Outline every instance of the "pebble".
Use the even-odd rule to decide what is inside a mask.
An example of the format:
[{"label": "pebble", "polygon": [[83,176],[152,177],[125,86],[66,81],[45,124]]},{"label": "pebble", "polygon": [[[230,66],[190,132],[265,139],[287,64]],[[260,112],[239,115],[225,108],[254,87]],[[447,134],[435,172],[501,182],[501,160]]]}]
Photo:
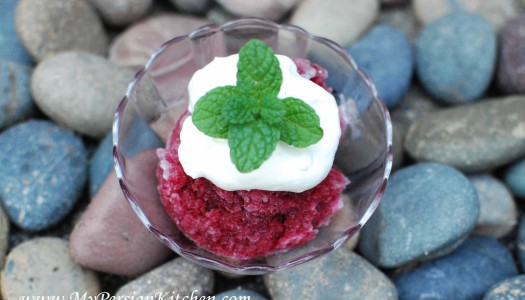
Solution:
[{"label": "pebble", "polygon": [[8,247],[9,243],[9,236],[10,226],[9,219],[4,210],[0,205],[0,269],[3,268]]},{"label": "pebble", "polygon": [[525,111],[525,99],[522,95],[488,100],[469,105],[465,105],[438,111],[416,121],[410,128],[405,138],[405,151],[418,161],[436,161],[448,164],[466,172],[483,172],[502,166],[519,158],[525,156],[525,121],[521,112]]},{"label": "pebble", "polygon": [[0,60],[8,60],[24,64],[32,64],[32,60],[20,41],[15,30],[14,20],[15,10],[19,0],[2,0],[0,3]]},{"label": "pebble", "polygon": [[211,0],[170,0],[173,5],[180,11],[186,13],[190,13],[199,14],[203,13],[207,11],[210,5]]},{"label": "pebble", "polygon": [[[93,198],[109,174],[114,170],[113,159],[113,143],[112,132],[109,132],[100,143],[90,160],[90,176],[89,193],[91,198]],[[135,118],[133,122],[135,123],[131,128],[128,136],[135,142],[126,144],[126,152],[129,157],[133,156],[147,149],[156,149],[164,146],[164,144],[151,128],[140,118]]]},{"label": "pebble", "polygon": [[524,270],[525,268],[525,217],[523,216],[522,215],[518,230],[518,238],[517,236],[518,248],[517,246],[518,257],[522,270]]},{"label": "pebble", "polygon": [[62,297],[68,299],[77,292],[81,298],[84,294],[89,298],[97,296],[100,291],[100,286],[96,275],[93,271],[87,270],[74,263],[69,254],[67,242],[61,239],[52,237],[42,237],[29,240],[15,247],[8,255],[5,267],[2,271],[1,281],[2,291],[2,296],[4,300],[18,300],[24,297],[39,296],[49,295],[62,299]]},{"label": "pebble", "polygon": [[343,46],[349,45],[367,30],[376,20],[379,14],[379,0],[357,0],[351,1],[329,0],[303,0],[298,4],[291,17],[290,23],[301,27],[315,35],[330,39]]},{"label": "pebble", "polygon": [[275,273],[264,275],[264,281],[272,298],[276,300],[287,299],[381,299],[397,299],[397,293],[393,284],[385,275],[366,260],[353,252],[342,248],[332,252],[321,258],[291,269]]},{"label": "pebble", "polygon": [[31,83],[31,88],[35,102],[44,113],[58,123],[81,134],[96,138],[103,137],[110,129],[112,125],[115,111],[118,104],[126,93],[127,86],[133,78],[133,71],[116,66],[103,57],[81,52],[64,52],[48,58],[40,63],[35,70]]},{"label": "pebble", "polygon": [[386,24],[395,27],[404,32],[411,41],[415,40],[419,34],[420,27],[410,6],[404,6],[400,7],[397,7],[386,10],[382,10],[380,16],[379,14],[378,23],[382,24]]},{"label": "pebble", "polygon": [[9,61],[4,61],[0,60],[0,129],[4,128],[14,123],[27,119],[35,114],[36,108],[32,99],[30,88],[30,81],[33,70],[32,67],[15,62]]},{"label": "pebble", "polygon": [[[376,25],[361,38],[348,48],[349,54],[353,57],[357,64],[372,80],[377,90],[379,96],[389,108],[395,107],[402,98],[408,89],[411,82],[414,62],[412,47],[405,33],[389,25]],[[396,77],[396,81],[391,79]]]},{"label": "pebble", "polygon": [[406,133],[404,128],[398,121],[392,120],[392,131],[393,141],[392,145],[393,151],[393,159],[392,168],[397,169],[403,165],[404,157],[403,141]]},{"label": "pebble", "polygon": [[491,82],[496,59],[496,34],[488,22],[481,16],[465,12],[456,12],[439,19],[423,28],[416,42],[416,69],[418,77],[424,88],[434,97],[446,103],[456,104],[474,101],[481,97]]},{"label": "pebble", "polygon": [[101,21],[95,12],[85,0],[42,0],[38,1],[28,0],[20,0],[16,11],[15,22],[16,30],[23,44],[35,61],[40,61],[49,56],[62,51],[72,50],[89,52],[101,55],[105,55],[107,51],[108,39],[102,25]]},{"label": "pebble", "polygon": [[227,11],[235,15],[243,17],[255,17],[264,18],[272,20],[278,20],[296,5],[302,1],[298,0],[267,0],[261,1],[239,0],[217,0],[217,2]]},{"label": "pebble", "polygon": [[448,14],[452,11],[459,10],[465,10],[479,14],[486,18],[496,30],[500,29],[507,21],[513,18],[518,14],[520,10],[515,0],[499,0],[495,1],[477,0],[413,0],[412,4],[416,16],[420,22],[424,25],[428,24]]},{"label": "pebble", "polygon": [[471,237],[452,253],[444,257],[425,263],[408,273],[400,276],[395,281],[399,294],[399,298],[408,300],[429,298],[434,299],[480,299],[494,284],[517,275],[517,269],[511,254],[504,245],[494,239],[486,237]]},{"label": "pebble", "polygon": [[517,18],[509,22],[500,30],[498,38],[499,43],[498,54],[498,65],[496,73],[496,79],[499,89],[503,92],[508,94],[517,93],[525,93],[525,72],[523,71],[525,68],[525,56],[521,54],[525,53],[525,15],[522,15]]},{"label": "pebble", "polygon": [[487,292],[483,298],[483,300],[514,300],[525,299],[525,275],[521,275],[510,278],[498,283],[494,286]]},{"label": "pebble", "polygon": [[[73,257],[79,264],[94,270],[120,275],[133,276],[139,275],[152,269],[164,261],[173,253],[165,246],[142,224],[125,198],[121,190],[115,172],[111,172],[75,226],[70,237],[70,250]],[[147,194],[156,194],[156,185],[149,183],[144,180],[151,177],[154,181],[157,162],[155,151],[147,151],[139,154],[132,161],[128,161],[127,165],[130,176],[139,176],[143,179],[144,186],[132,187]],[[148,209],[159,214],[155,224],[172,224],[159,205]],[[159,211],[155,211],[156,207]]]},{"label": "pebble", "polygon": [[504,178],[505,182],[508,186],[513,194],[517,197],[521,198],[525,198],[525,159],[524,159],[517,162],[512,165],[505,171]]},{"label": "pebble", "polygon": [[120,66],[131,67],[137,69],[142,68],[149,59],[152,54],[165,42],[175,37],[185,35],[200,27],[210,22],[204,19],[176,14],[167,14],[153,17],[131,26],[115,38],[110,47],[109,54],[109,60]]},{"label": "pebble", "polygon": [[517,224],[518,213],[516,205],[511,194],[505,185],[493,176],[489,174],[482,174],[473,176],[469,178],[476,189],[480,205],[480,215],[475,229],[473,234],[488,236],[496,238],[500,238],[510,233]]},{"label": "pebble", "polygon": [[233,289],[225,291],[215,295],[215,299],[239,299],[258,300],[266,300],[266,298],[259,294],[253,291],[245,289],[239,288],[235,289]]},{"label": "pebble", "polygon": [[111,1],[103,0],[89,0],[99,13],[105,22],[111,25],[118,26],[127,25],[140,19],[146,15],[150,9],[152,4],[152,0],[115,0]]},{"label": "pebble", "polygon": [[87,152],[82,140],[77,136],[49,121],[37,120],[32,120],[11,127],[0,134],[0,179],[0,198],[11,220],[20,227],[26,230],[37,231],[48,228],[58,223],[70,212],[81,195],[87,178]]},{"label": "pebble", "polygon": [[362,229],[359,246],[361,253],[373,263],[379,266],[388,268],[401,266],[411,262],[425,260],[452,251],[457,245],[467,237],[474,227],[479,215],[479,204],[475,189],[464,175],[451,167],[442,164],[430,163],[409,166],[399,170],[391,176],[383,197],[377,210]]},{"label": "pebble", "polygon": [[144,297],[153,296],[166,293],[168,299],[171,295],[175,299],[179,294],[181,298],[186,297],[190,299],[196,299],[211,294],[214,283],[214,274],[211,270],[191,262],[182,257],[178,257],[137,278],[123,286],[117,291],[116,296],[126,297]]}]

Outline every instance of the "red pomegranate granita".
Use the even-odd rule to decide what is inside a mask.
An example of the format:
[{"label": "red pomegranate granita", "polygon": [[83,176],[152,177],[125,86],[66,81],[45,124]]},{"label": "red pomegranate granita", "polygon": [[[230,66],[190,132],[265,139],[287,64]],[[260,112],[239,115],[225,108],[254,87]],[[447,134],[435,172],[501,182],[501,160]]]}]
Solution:
[{"label": "red pomegranate granita", "polygon": [[[299,192],[252,189],[226,190],[204,177],[193,178],[187,174],[179,156],[181,137],[184,121],[192,115],[188,112],[182,116],[173,129],[165,149],[158,149],[160,162],[157,170],[158,188],[162,204],[170,217],[182,232],[198,246],[218,255],[238,259],[247,259],[266,256],[302,245],[315,237],[319,227],[330,223],[330,217],[342,207],[341,193],[349,182],[342,172],[331,164],[326,176],[316,185],[306,190]],[[326,70],[304,59],[294,59],[298,73],[328,91],[332,90],[326,85],[325,80],[328,74]]]}]

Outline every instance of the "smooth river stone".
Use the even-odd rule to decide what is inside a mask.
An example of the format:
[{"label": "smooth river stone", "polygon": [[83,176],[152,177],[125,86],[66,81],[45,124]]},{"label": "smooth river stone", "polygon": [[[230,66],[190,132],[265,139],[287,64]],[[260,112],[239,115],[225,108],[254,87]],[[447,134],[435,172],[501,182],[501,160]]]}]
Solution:
[{"label": "smooth river stone", "polygon": [[504,178],[505,182],[515,196],[521,198],[525,198],[525,158],[513,164],[505,171]]},{"label": "smooth river stone", "polygon": [[109,60],[120,66],[132,67],[136,69],[143,67],[153,53],[165,42],[178,36],[185,35],[200,27],[209,23],[206,19],[199,18],[177,14],[167,14],[153,17],[132,26],[115,38],[110,47],[109,54]]},{"label": "smooth river stone", "polygon": [[156,296],[160,292],[167,293],[166,300],[171,296],[176,299],[176,293],[182,297],[187,296],[187,298],[200,299],[200,296],[209,295],[212,291],[214,283],[214,275],[213,271],[189,261],[182,257],[178,257],[137,278],[123,286],[117,291],[116,296],[133,298],[142,297],[145,299]]},{"label": "smooth river stone", "polygon": [[107,51],[108,39],[102,25],[102,23],[93,9],[85,0],[41,0],[37,1],[29,0],[21,0],[17,8],[15,20],[16,30],[23,44],[35,61],[41,61],[46,57],[62,51],[72,50],[88,52],[101,55],[105,55]]},{"label": "smooth river stone", "polygon": [[523,216],[522,215],[520,222],[518,230],[517,242],[518,258],[522,269],[525,269],[525,217]]},{"label": "smooth river stone", "polygon": [[4,210],[0,205],[0,268],[3,268],[6,256],[6,254],[9,244],[9,236],[10,224],[9,219]]},{"label": "smooth river stone", "polygon": [[496,75],[497,82],[499,89],[505,93],[511,94],[514,93],[525,93],[525,55],[522,54],[525,53],[525,15],[520,15],[519,17],[509,22],[500,30],[499,34],[498,65]]},{"label": "smooth river stone", "polygon": [[30,85],[30,81],[33,70],[33,68],[29,66],[14,62],[2,60],[0,58],[0,129],[4,128],[12,124],[23,120],[35,115],[36,107],[31,96]]},{"label": "smooth river stone", "polygon": [[[111,172],[72,231],[70,238],[70,250],[74,260],[86,267],[99,271],[115,274],[131,276],[139,275],[155,267],[167,259],[172,253],[170,249],[165,246],[143,225],[134,212],[121,191],[115,172]],[[154,180],[158,160],[154,150],[150,150],[141,153],[134,157],[132,162],[128,162],[128,175],[135,179],[144,178],[139,181],[145,185],[132,187],[147,195],[153,195],[157,193],[155,184],[147,182],[148,178]],[[169,222],[159,203],[156,207],[158,215],[157,222]]]},{"label": "smooth river stone", "polygon": [[410,128],[405,138],[405,151],[418,161],[435,161],[448,164],[466,172],[481,172],[490,170],[506,164],[525,155],[525,120],[522,115],[525,110],[525,96],[513,96],[504,98],[488,100],[473,104],[446,109],[430,114],[423,118],[416,121]]},{"label": "smooth river stone", "polygon": [[113,0],[109,1],[105,0],[88,0],[97,10],[105,22],[112,25],[119,26],[126,25],[138,20],[144,16],[145,16],[151,7],[153,0]]},{"label": "smooth river stone", "polygon": [[494,284],[517,275],[517,267],[509,250],[502,244],[494,239],[486,237],[471,237],[452,253],[444,257],[424,263],[408,273],[401,275],[395,279],[400,299],[410,300],[431,299],[480,299]]},{"label": "smooth river stone", "polygon": [[378,16],[380,7],[379,0],[303,0],[298,5],[291,17],[290,23],[301,27],[315,35],[330,39],[342,46],[346,46],[353,42],[371,26]]},{"label": "smooth river stone", "polygon": [[359,247],[362,254],[376,265],[389,268],[401,266],[411,262],[425,260],[452,251],[459,243],[465,239],[475,226],[479,215],[479,204],[475,188],[463,174],[448,166],[434,163],[426,163],[413,165],[399,170],[391,176],[383,197],[377,210],[361,231]]},{"label": "smooth river stone", "polygon": [[15,10],[18,4],[19,0],[2,0],[0,3],[0,60],[7,60],[23,64],[32,64],[32,60],[31,58],[21,43],[15,30],[14,18],[15,14]]},{"label": "smooth river stone", "polygon": [[133,78],[134,72],[126,68],[118,67],[103,57],[81,52],[63,52],[46,59],[39,64],[35,70],[31,82],[31,88],[35,102],[44,113],[58,123],[72,130],[91,137],[100,138],[110,131],[113,121],[115,111],[118,104],[125,95],[129,83]]},{"label": "smooth river stone", "polygon": [[497,31],[500,28],[509,20],[517,16],[520,10],[515,0],[499,0],[495,1],[479,0],[413,0],[412,5],[416,16],[421,23],[425,25],[442,17],[454,10],[463,9],[480,14],[488,20]]},{"label": "smooth river stone", "polygon": [[505,280],[496,284],[487,292],[483,298],[483,300],[518,300],[525,299],[525,275],[519,275]]},{"label": "smooth river stone", "polygon": [[29,240],[15,247],[8,255],[5,267],[2,272],[1,276],[2,296],[4,300],[14,300],[27,299],[24,297],[51,295],[61,299],[68,299],[78,293],[80,298],[85,294],[87,298],[96,297],[100,291],[100,287],[97,276],[93,271],[85,269],[74,262],[69,253],[67,242],[61,239],[52,237],[43,237]]},{"label": "smooth river stone", "polygon": [[381,299],[385,300],[392,299],[397,299],[397,292],[391,281],[384,274],[365,259],[351,251],[341,248],[323,257],[294,268],[275,273],[264,275],[264,281],[271,297],[275,300],[300,299],[329,299],[333,300],[342,299]]},{"label": "smooth river stone", "polygon": [[480,205],[480,215],[476,227],[473,232],[474,234],[488,236],[496,238],[500,238],[511,232],[517,224],[518,213],[517,208],[511,193],[503,183],[490,174],[471,176],[470,179],[476,189]]},{"label": "smooth river stone", "polygon": [[277,20],[293,8],[296,4],[300,2],[299,0],[260,0],[256,1],[248,0],[216,0],[219,4],[232,14],[243,17],[259,17],[273,20]]},{"label": "smooth river stone", "polygon": [[397,28],[404,32],[408,37],[412,41],[416,39],[419,33],[420,27],[415,17],[413,10],[410,6],[403,6],[380,11],[381,13],[378,19],[378,23],[383,24],[387,24]]}]

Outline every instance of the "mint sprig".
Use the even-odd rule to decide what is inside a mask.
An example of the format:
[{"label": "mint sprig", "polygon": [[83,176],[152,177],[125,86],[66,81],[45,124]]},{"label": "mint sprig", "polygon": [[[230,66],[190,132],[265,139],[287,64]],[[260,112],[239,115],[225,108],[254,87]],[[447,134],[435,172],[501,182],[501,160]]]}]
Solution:
[{"label": "mint sprig", "polygon": [[278,142],[282,141],[292,146],[304,148],[316,143],[322,138],[323,134],[319,118],[314,109],[302,100],[291,97],[281,99],[277,97],[282,84],[282,74],[278,60],[271,48],[260,40],[254,39],[247,43],[240,49],[237,69],[236,86],[225,86],[217,87],[209,91],[197,101],[192,116],[192,122],[202,132],[210,137],[228,139],[231,160],[239,171],[245,173],[255,170],[270,157]]}]

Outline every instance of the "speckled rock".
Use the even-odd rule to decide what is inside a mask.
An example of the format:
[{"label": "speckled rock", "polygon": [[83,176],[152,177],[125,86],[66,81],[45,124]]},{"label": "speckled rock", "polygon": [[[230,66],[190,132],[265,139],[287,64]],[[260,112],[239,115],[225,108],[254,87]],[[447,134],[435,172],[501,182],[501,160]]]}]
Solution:
[{"label": "speckled rock", "polygon": [[[70,238],[70,251],[75,261],[84,266],[94,270],[115,274],[131,276],[139,275],[157,266],[168,258],[173,253],[151,234],[140,221],[125,198],[120,188],[115,172],[111,172],[72,231]],[[134,158],[137,163],[128,163],[128,169],[130,176],[140,176],[145,184],[134,188],[148,194],[155,194],[155,185],[146,183],[147,178],[155,178],[157,158],[154,150],[138,154]],[[171,222],[166,217],[159,204],[151,209],[160,209],[158,221]]]},{"label": "speckled rock", "polygon": [[505,182],[515,196],[521,198],[525,198],[525,159],[517,162],[510,166],[506,171],[504,176]]},{"label": "speckled rock", "polygon": [[[239,299],[258,300],[266,300],[266,298],[255,292],[250,290],[239,288],[235,289],[233,289],[225,291],[215,295],[215,299]],[[246,298],[241,298],[241,297],[245,297]],[[238,298],[233,298],[236,297]]]},{"label": "speckled rock", "polygon": [[109,53],[109,59],[118,65],[132,67],[136,69],[141,68],[155,51],[158,48],[165,42],[175,37],[187,34],[200,27],[210,22],[209,21],[199,18],[177,14],[167,14],[153,17],[132,26],[115,38],[111,45]]},{"label": "speckled rock", "polygon": [[0,206],[0,268],[3,268],[5,260],[6,252],[8,248],[9,240],[9,235],[10,225],[8,217],[5,212],[3,208]]},{"label": "speckled rock", "polygon": [[273,300],[298,299],[392,299],[397,299],[397,292],[391,281],[380,271],[363,258],[353,252],[343,249],[339,249],[321,258],[292,269],[264,275],[264,281]]},{"label": "speckled rock", "polygon": [[354,41],[370,27],[376,19],[379,13],[379,0],[356,0],[352,1],[346,0],[304,0],[298,4],[291,17],[290,23],[301,27],[313,34],[330,39],[343,46],[348,45]]},{"label": "speckled rock", "polygon": [[525,269],[525,217],[522,216],[521,219],[518,230],[518,235],[517,239],[518,247],[518,258],[522,269]]},{"label": "speckled rock", "polygon": [[31,88],[35,102],[43,112],[56,122],[70,129],[92,137],[103,137],[111,128],[116,107],[126,93],[126,89],[134,74],[131,70],[117,67],[104,58],[91,54],[79,52],[64,52],[50,57],[39,64],[35,70],[31,82]]},{"label": "speckled rock", "polygon": [[203,13],[207,11],[210,5],[211,1],[212,0],[170,0],[171,2],[179,11],[187,13]]},{"label": "speckled rock", "polygon": [[387,24],[397,28],[405,33],[411,41],[415,40],[419,33],[420,27],[416,19],[414,12],[410,6],[403,6],[386,10],[382,10],[377,21],[381,24]]},{"label": "speckled rock", "polygon": [[454,10],[463,9],[476,13],[479,13],[489,21],[495,29],[499,29],[509,20],[515,17],[519,12],[519,8],[515,0],[499,0],[495,1],[477,0],[413,0],[412,3],[415,13],[419,21],[424,24],[428,24],[444,16]]},{"label": "speckled rock", "polygon": [[0,199],[11,220],[21,228],[34,231],[46,229],[58,223],[69,213],[81,195],[87,178],[87,154],[82,140],[70,132],[48,121],[28,121],[11,127],[0,134],[0,178]]},{"label": "speckled rock", "polygon": [[300,2],[299,0],[263,0],[259,1],[241,0],[216,0],[219,4],[232,14],[243,17],[256,17],[265,18],[273,20],[278,20],[286,13],[292,9],[296,4]]},{"label": "speckled rock", "polygon": [[105,22],[112,25],[119,26],[126,25],[138,20],[146,15],[152,4],[152,0],[114,0],[110,1],[104,0],[89,0],[102,17]]},{"label": "speckled rock", "polygon": [[414,158],[420,161],[436,161],[448,164],[467,172],[483,172],[501,166],[525,155],[525,120],[522,116],[521,112],[525,111],[525,98],[521,96],[514,96],[505,98],[483,101],[479,103],[446,109],[430,114],[414,123],[410,128],[405,138],[405,150]]},{"label": "speckled rock", "polygon": [[55,54],[61,51],[71,50],[84,51],[102,55],[106,53],[108,40],[103,28],[101,21],[88,3],[84,0],[43,0],[39,1],[25,0],[20,0],[19,4],[17,8],[15,20],[16,30],[23,44],[35,61],[41,61],[47,56]]},{"label": "speckled rock", "polygon": [[496,76],[497,82],[499,89],[505,93],[525,93],[525,72],[522,71],[525,69],[525,56],[521,54],[525,53],[525,15],[522,15],[508,23],[500,30],[498,38],[499,45],[498,54],[498,66]]},{"label": "speckled rock", "polygon": [[79,293],[80,298],[85,292],[87,297],[95,297],[100,291],[99,282],[94,272],[85,269],[74,263],[69,254],[67,242],[58,238],[44,237],[30,240],[23,243],[14,248],[8,255],[5,267],[2,271],[1,276],[2,296],[4,300],[18,300],[24,297],[50,295],[68,299],[75,293]]},{"label": "speckled rock", "polygon": [[214,283],[214,274],[211,270],[191,262],[181,257],[179,257],[158,267],[151,271],[126,284],[117,291],[116,296],[144,297],[153,296],[160,292],[164,292],[171,296],[175,297],[177,296],[170,293],[173,292],[181,296],[196,297],[200,297],[205,295],[209,295],[212,291]]},{"label": "speckled rock", "polygon": [[24,64],[31,64],[33,61],[21,43],[15,31],[14,20],[15,10],[19,0],[4,0],[0,2],[0,60],[8,60]]},{"label": "speckled rock", "polygon": [[361,231],[359,247],[361,253],[373,263],[382,267],[397,267],[411,262],[423,260],[452,251],[457,245],[467,237],[474,227],[479,215],[479,204],[475,189],[466,177],[456,170],[446,165],[431,163],[410,166],[402,169],[393,174],[390,179],[381,202],[377,210]]},{"label": "speckled rock", "polygon": [[517,269],[511,254],[504,245],[494,239],[486,237],[471,237],[466,241],[454,252],[444,257],[425,263],[408,273],[400,276],[395,280],[400,299],[422,299],[427,295],[432,295],[432,299],[480,299],[494,284],[517,275]]},{"label": "speckled rock", "polygon": [[455,12],[437,20],[423,28],[416,42],[416,66],[417,74],[423,87],[433,96],[447,103],[455,104],[473,101],[481,97],[491,82],[496,59],[496,34],[488,22],[481,16],[465,12]]},{"label": "speckled rock", "polygon": [[[401,31],[391,26],[385,25],[376,25],[360,39],[351,45],[347,50],[354,59],[359,67],[371,78],[377,90],[379,96],[390,109],[396,106],[408,89],[411,82],[414,62],[412,47],[406,35]],[[396,81],[391,79],[396,77]]]},{"label": "speckled rock", "polygon": [[13,62],[0,60],[0,129],[4,128],[14,123],[28,118],[34,115],[36,107],[33,102],[30,90],[30,81],[33,70],[31,67]]},{"label": "speckled rock", "polygon": [[505,185],[493,176],[489,174],[471,176],[470,179],[476,189],[480,205],[480,215],[475,229],[473,233],[480,235],[488,236],[496,238],[500,238],[508,234],[517,224],[518,213],[516,205],[511,194]]},{"label": "speckled rock", "polygon": [[483,298],[483,300],[506,300],[521,299],[525,299],[525,275],[522,275],[510,278],[496,284],[487,292]]}]

